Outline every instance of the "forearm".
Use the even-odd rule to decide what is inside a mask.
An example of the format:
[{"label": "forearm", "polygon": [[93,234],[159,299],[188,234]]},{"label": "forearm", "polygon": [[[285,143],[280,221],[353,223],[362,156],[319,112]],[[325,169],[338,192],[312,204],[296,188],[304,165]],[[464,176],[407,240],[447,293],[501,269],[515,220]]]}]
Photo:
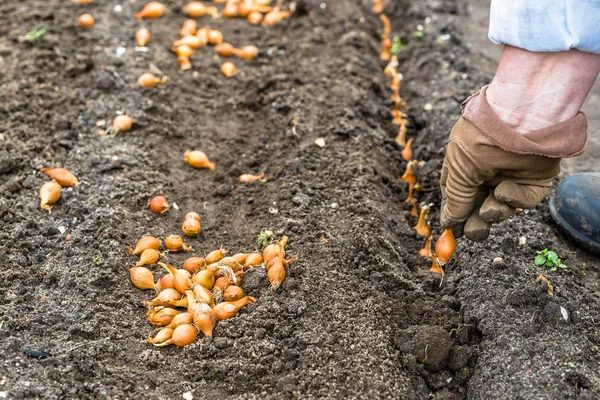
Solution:
[{"label": "forearm", "polygon": [[496,75],[487,91],[487,98],[491,108],[501,119],[516,131],[522,134],[551,126],[576,116],[600,72],[600,55],[576,50],[548,53],[533,52],[506,45],[503,51]]}]

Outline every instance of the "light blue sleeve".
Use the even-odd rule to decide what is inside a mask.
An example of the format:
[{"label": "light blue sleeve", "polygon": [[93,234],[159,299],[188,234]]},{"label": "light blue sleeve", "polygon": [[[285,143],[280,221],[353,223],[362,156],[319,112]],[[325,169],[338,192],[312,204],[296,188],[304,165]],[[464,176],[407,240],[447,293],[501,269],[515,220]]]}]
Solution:
[{"label": "light blue sleeve", "polygon": [[536,52],[549,52],[566,51],[573,48],[588,52],[600,54],[600,0],[492,0],[489,33],[490,40],[497,44],[506,44]]}]

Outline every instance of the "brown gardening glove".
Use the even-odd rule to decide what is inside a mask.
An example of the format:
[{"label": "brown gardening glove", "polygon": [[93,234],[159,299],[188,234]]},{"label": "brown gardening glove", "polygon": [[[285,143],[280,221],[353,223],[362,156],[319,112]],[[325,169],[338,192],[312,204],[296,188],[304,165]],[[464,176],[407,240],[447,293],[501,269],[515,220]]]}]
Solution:
[{"label": "brown gardening glove", "polygon": [[543,198],[552,186],[552,181],[560,171],[560,159],[536,155],[523,155],[509,152],[500,148],[478,130],[473,124],[461,117],[454,127],[450,135],[446,157],[443,164],[440,184],[442,193],[442,211],[441,220],[443,228],[453,228],[455,235],[460,236],[464,232],[465,236],[471,240],[480,241],[488,238],[491,224],[504,221],[515,215],[517,208],[527,208],[536,206]]},{"label": "brown gardening glove", "polygon": [[443,228],[452,228],[457,238],[463,234],[469,239],[479,241],[488,239],[491,224],[504,221],[515,215],[517,208],[530,208],[539,204],[551,187],[553,179],[559,174],[561,158],[582,153],[585,146],[587,126],[585,115],[580,112],[576,117],[551,127],[525,135],[515,132],[498,118],[488,106],[484,88],[463,104],[463,115],[455,125],[451,132],[441,175],[442,206],[441,223]]}]

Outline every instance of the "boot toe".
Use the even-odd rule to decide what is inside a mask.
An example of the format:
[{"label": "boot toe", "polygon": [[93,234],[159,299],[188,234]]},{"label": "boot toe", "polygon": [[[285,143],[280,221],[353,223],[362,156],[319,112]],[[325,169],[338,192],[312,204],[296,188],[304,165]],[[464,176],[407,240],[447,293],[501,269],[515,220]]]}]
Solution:
[{"label": "boot toe", "polygon": [[600,173],[579,173],[571,176],[562,181],[559,186],[554,197],[550,201],[550,209],[553,219],[569,234],[574,238],[576,242],[586,249],[600,254]]}]

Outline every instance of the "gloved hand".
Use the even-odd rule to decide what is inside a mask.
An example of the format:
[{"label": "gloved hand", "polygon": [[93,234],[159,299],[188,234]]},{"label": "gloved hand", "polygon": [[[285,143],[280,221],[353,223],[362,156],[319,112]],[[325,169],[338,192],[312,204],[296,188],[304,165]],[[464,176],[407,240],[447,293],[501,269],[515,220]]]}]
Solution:
[{"label": "gloved hand", "polygon": [[457,238],[464,233],[467,238],[478,241],[487,239],[492,224],[507,220],[515,214],[517,208],[528,208],[537,206],[552,186],[553,179],[559,174],[561,158],[581,154],[585,146],[587,126],[586,116],[582,113],[560,123],[524,135],[513,130],[494,113],[488,104],[485,87],[463,103],[463,115],[455,125],[451,133],[441,176],[442,205],[441,222],[443,228],[452,228]]},{"label": "gloved hand", "polygon": [[442,191],[442,213],[441,220],[443,228],[453,228],[455,235],[460,236],[464,227],[464,233],[467,238],[478,241],[488,239],[491,224],[505,221],[514,215],[517,208],[527,208],[536,206],[543,198],[552,186],[552,181],[560,171],[560,159],[537,155],[524,155],[508,152],[498,147],[473,124],[461,117],[451,132],[446,157],[443,164],[440,186]]}]

